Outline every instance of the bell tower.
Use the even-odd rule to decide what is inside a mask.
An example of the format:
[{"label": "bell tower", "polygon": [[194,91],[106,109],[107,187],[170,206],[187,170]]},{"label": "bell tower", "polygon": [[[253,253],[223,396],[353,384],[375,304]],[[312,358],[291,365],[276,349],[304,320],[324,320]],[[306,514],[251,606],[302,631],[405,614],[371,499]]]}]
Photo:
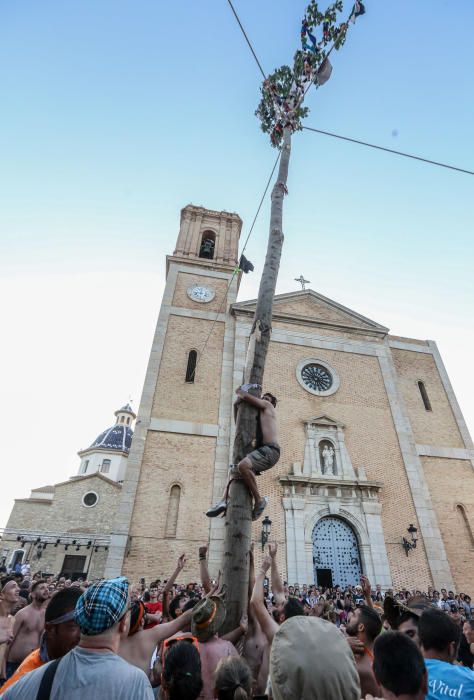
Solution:
[{"label": "bell tower", "polygon": [[172,258],[183,258],[189,260],[204,262],[208,261],[220,265],[228,265],[235,269],[238,261],[238,245],[242,222],[237,214],[224,211],[214,211],[189,204],[181,210],[180,228],[176,246]]},{"label": "bell tower", "polygon": [[210,522],[203,514],[204,505],[211,503],[214,493],[225,486],[229,461],[233,388],[233,349],[235,342],[235,319],[230,308],[236,301],[241,272],[237,272],[239,238],[243,222],[236,213],[210,210],[190,204],[182,209],[178,236],[173,254],[166,257],[166,283],[152,346],[118,510],[116,516],[105,571],[105,576],[125,575],[134,576],[138,570],[147,578],[166,578],[180,553],[193,551],[197,541],[208,542]]}]

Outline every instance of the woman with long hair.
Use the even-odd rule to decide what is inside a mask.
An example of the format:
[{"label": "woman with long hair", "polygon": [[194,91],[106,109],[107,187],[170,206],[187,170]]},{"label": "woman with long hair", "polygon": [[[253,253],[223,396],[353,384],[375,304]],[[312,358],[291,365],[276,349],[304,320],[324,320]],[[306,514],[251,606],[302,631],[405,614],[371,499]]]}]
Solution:
[{"label": "woman with long hair", "polygon": [[176,641],[169,649],[164,651],[163,660],[163,667],[161,680],[162,689],[166,700],[197,700],[203,687],[201,673],[201,662],[199,652],[195,645],[189,641]]}]

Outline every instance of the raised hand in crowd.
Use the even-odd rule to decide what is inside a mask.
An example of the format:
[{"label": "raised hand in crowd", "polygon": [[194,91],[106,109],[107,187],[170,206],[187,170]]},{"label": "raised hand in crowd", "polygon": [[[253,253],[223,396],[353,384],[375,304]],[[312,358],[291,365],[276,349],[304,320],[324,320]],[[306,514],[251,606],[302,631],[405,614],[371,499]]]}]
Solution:
[{"label": "raised hand in crowd", "polygon": [[373,608],[374,607],[373,603],[372,596],[371,597],[372,591],[371,584],[367,576],[361,575],[360,579],[360,583],[362,590],[365,602],[366,605]]},{"label": "raised hand in crowd", "polygon": [[278,570],[276,559],[277,551],[278,547],[276,542],[268,544],[268,552],[271,562],[271,586],[275,605],[282,605],[285,601],[287,597],[285,594],[284,586]]},{"label": "raised hand in crowd", "polygon": [[166,620],[169,616],[169,608],[170,598],[169,594],[171,591],[178,576],[183,569],[186,563],[186,556],[184,552],[177,560],[177,565],[174,571],[171,576],[167,581],[163,590],[163,618]]},{"label": "raised hand in crowd", "polygon": [[199,547],[198,553],[199,557],[199,563],[201,582],[205,592],[208,593],[211,589],[212,585],[209,573],[207,561],[207,557],[208,547],[204,545]]}]

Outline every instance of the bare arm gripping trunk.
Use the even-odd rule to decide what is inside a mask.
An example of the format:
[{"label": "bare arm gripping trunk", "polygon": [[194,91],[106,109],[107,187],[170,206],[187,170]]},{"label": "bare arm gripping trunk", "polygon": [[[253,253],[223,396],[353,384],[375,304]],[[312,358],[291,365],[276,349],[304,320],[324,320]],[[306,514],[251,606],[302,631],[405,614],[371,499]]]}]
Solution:
[{"label": "bare arm gripping trunk", "polygon": [[[266,357],[270,340],[273,300],[275,293],[284,237],[282,225],[283,209],[283,201],[286,190],[291,144],[291,131],[285,128],[277,181],[273,187],[269,238],[264,269],[262,274],[250,341],[245,372],[246,380],[262,385],[263,381]],[[223,565],[224,581],[227,587],[226,598],[227,616],[223,632],[230,631],[238,626],[241,616],[247,605],[249,569],[249,556],[251,537],[251,498],[246,488],[241,481],[235,481],[231,488],[231,496],[226,515]],[[246,402],[239,404],[233,455],[233,462],[237,463],[252,450],[252,443],[255,438],[257,410]]]}]

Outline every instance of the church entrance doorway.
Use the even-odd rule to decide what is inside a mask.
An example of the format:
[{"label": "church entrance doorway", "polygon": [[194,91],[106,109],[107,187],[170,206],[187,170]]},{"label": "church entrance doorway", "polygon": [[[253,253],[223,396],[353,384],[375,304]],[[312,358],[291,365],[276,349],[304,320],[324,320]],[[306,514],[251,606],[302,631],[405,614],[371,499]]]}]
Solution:
[{"label": "church entrance doorway", "polygon": [[331,569],[315,568],[316,578],[316,582],[319,588],[329,588],[333,587],[332,573]]},{"label": "church entrance doorway", "polygon": [[[314,528],[312,537],[313,545],[313,561],[315,582],[320,586],[332,586],[339,585],[344,588],[349,585],[355,586],[359,584],[362,571],[361,567],[359,547],[355,532],[348,523],[338,517],[323,517]],[[326,583],[329,579],[332,583]]]}]

